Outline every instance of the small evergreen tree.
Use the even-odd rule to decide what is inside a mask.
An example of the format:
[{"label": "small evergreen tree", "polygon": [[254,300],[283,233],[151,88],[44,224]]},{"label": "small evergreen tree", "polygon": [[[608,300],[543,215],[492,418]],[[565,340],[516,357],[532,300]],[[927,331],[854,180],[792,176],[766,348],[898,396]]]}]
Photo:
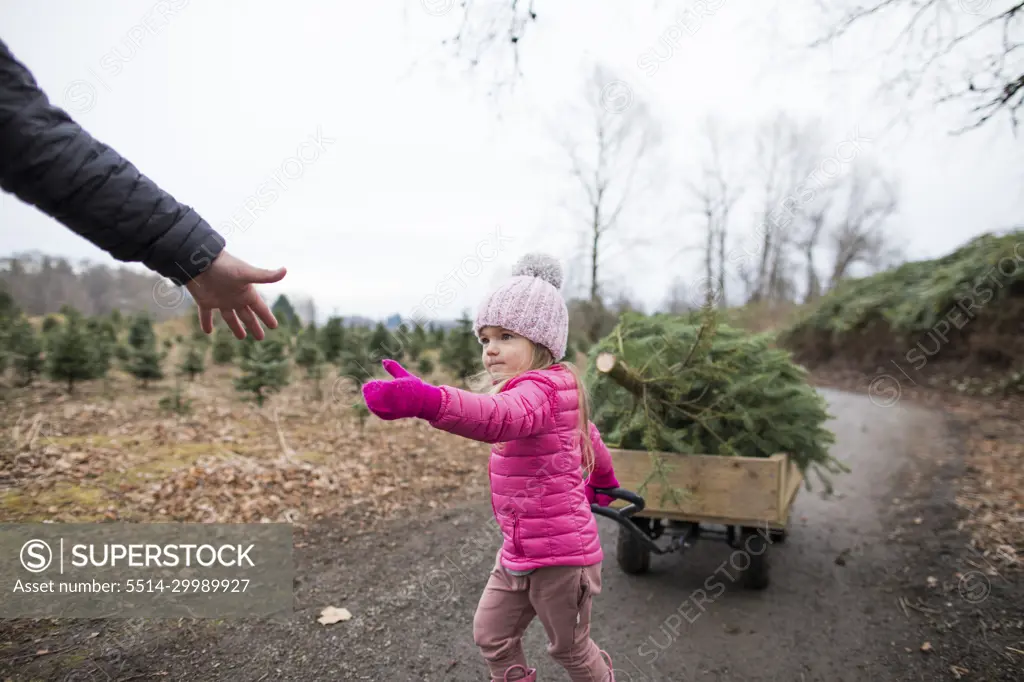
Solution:
[{"label": "small evergreen tree", "polygon": [[109,318],[101,317],[93,317],[88,320],[87,327],[89,336],[93,343],[95,367],[95,376],[104,378],[109,370],[112,358],[116,353],[117,339],[116,331],[112,322]]},{"label": "small evergreen tree", "polygon": [[0,282],[0,320],[8,320],[16,318],[21,312],[19,308],[11,295],[3,287]]},{"label": "small evergreen tree", "polygon": [[280,294],[271,308],[273,314],[278,321],[279,325],[278,329],[283,329],[288,330],[290,334],[301,328],[301,321],[287,297],[283,294]]},{"label": "small evergreen tree", "polygon": [[251,359],[255,348],[257,344],[252,334],[247,334],[245,338],[239,341],[238,339],[233,337],[236,349],[236,353],[241,360],[246,360]]},{"label": "small evergreen tree", "polygon": [[403,347],[403,359],[409,362],[416,362],[425,348],[426,348],[425,337],[421,327],[417,322],[411,330],[403,323],[400,328],[400,337]]},{"label": "small evergreen tree", "polygon": [[360,385],[372,377],[376,368],[380,366],[378,361],[371,355],[367,346],[360,344],[344,350],[339,359],[339,367],[342,374],[358,381]]},{"label": "small evergreen tree", "polygon": [[20,312],[11,295],[0,284],[0,376],[4,373],[13,355],[11,333],[13,333],[11,326],[20,316]]},{"label": "small evergreen tree", "polygon": [[398,345],[399,347],[397,352],[401,352],[411,344],[411,331],[406,323],[403,322],[398,325],[397,332],[397,341],[393,340],[392,342],[392,346]]},{"label": "small evergreen tree", "polygon": [[[123,366],[130,360],[130,354],[127,347],[122,338],[122,332],[125,328],[128,322],[119,309],[113,309],[106,318],[104,326],[110,343],[109,348],[108,366],[116,362]],[[108,374],[104,374],[105,379]]]},{"label": "small evergreen tree", "polygon": [[377,363],[386,358],[395,359],[399,359],[401,351],[397,344],[383,323],[378,322],[370,338],[368,351],[371,358]]},{"label": "small evergreen tree", "polygon": [[54,314],[48,314],[44,319],[41,330],[44,336],[55,330],[59,330],[61,327],[61,322]]},{"label": "small evergreen tree", "polygon": [[288,363],[281,340],[268,335],[264,340],[253,345],[249,356],[242,359],[240,364],[244,374],[235,381],[236,390],[253,393],[258,405],[262,406],[269,393],[278,391],[288,383],[289,375]]},{"label": "small evergreen tree", "polygon": [[194,381],[195,377],[205,371],[205,346],[193,340],[187,347],[184,357],[179,365],[179,369],[180,373],[188,375],[189,381]]},{"label": "small evergreen tree", "polygon": [[343,319],[340,317],[331,317],[319,334],[319,342],[324,354],[326,361],[333,363],[337,361],[345,345],[345,332],[343,326]]},{"label": "small evergreen tree", "polygon": [[314,381],[314,395],[317,400],[322,399],[322,392],[320,382],[323,376],[324,354],[317,342],[315,334],[315,329],[311,331],[307,329],[301,336],[299,341],[295,359],[297,365],[305,368],[307,378]]},{"label": "small evergreen tree", "polygon": [[403,358],[404,359],[410,362],[416,362],[420,357],[423,349],[413,337],[405,348],[405,352]]},{"label": "small evergreen tree", "polygon": [[158,350],[156,337],[148,314],[142,313],[135,317],[129,332],[128,342],[129,348],[127,367],[127,371],[141,381],[144,388],[148,386],[148,381],[160,379],[164,376],[161,364],[165,354]]},{"label": "small evergreen tree", "polygon": [[151,342],[155,344],[155,333],[150,319],[148,313],[142,312],[137,315],[133,318],[128,337],[128,344],[131,349],[138,350],[148,347]]},{"label": "small evergreen tree", "polygon": [[345,342],[343,350],[347,350],[351,348],[359,348],[364,350],[370,348],[370,339],[372,335],[372,330],[364,326],[358,326],[345,329]]},{"label": "small evergreen tree", "polygon": [[48,315],[44,320],[41,329],[41,334],[44,354],[49,355],[57,342],[64,329],[64,324],[56,315]]},{"label": "small evergreen tree", "polygon": [[180,380],[176,375],[174,387],[171,393],[161,398],[158,403],[161,408],[182,415],[188,414],[192,411],[191,408],[192,400],[185,397],[181,389]]},{"label": "small evergreen tree", "polygon": [[320,347],[316,344],[316,338],[304,333],[298,341],[295,359],[296,364],[306,369],[307,376],[311,376],[312,368],[323,364],[325,359],[324,354]]},{"label": "small evergreen tree", "polygon": [[468,312],[464,312],[458,321],[457,327],[448,334],[442,347],[440,359],[442,365],[454,373],[460,380],[464,380],[476,372],[480,361],[480,343],[473,330],[473,322],[469,317]]},{"label": "small evergreen tree", "polygon": [[66,381],[69,393],[74,391],[74,382],[93,379],[96,366],[91,343],[81,316],[75,313],[68,313],[65,318],[65,322],[57,328],[51,328],[46,361],[48,376],[55,381]]},{"label": "small evergreen tree", "polygon": [[128,372],[141,381],[143,388],[148,388],[148,381],[162,379],[164,375],[161,363],[165,354],[158,352],[155,343],[140,350],[134,350],[129,357]]},{"label": "small evergreen tree", "polygon": [[430,328],[431,345],[435,348],[442,348],[446,339],[446,335],[445,330],[442,326],[431,323]]},{"label": "small evergreen tree", "polygon": [[431,374],[434,370],[434,364],[428,356],[422,356],[417,363],[417,371],[421,377],[425,377]]},{"label": "small evergreen tree", "polygon": [[234,359],[236,351],[238,348],[237,340],[229,330],[223,327],[218,327],[215,332],[212,353],[212,358],[214,363],[219,365],[231,363]]},{"label": "small evergreen tree", "polygon": [[[413,330],[412,337],[412,341],[411,345],[415,347],[417,355],[429,347],[430,343],[426,332],[421,323],[417,322]],[[417,358],[411,358],[415,360]]]},{"label": "small evergreen tree", "polygon": [[23,315],[19,315],[10,325],[7,336],[6,344],[12,365],[17,375],[21,386],[28,386],[38,374],[42,372],[44,366],[42,354],[43,348],[42,342],[29,321]]}]

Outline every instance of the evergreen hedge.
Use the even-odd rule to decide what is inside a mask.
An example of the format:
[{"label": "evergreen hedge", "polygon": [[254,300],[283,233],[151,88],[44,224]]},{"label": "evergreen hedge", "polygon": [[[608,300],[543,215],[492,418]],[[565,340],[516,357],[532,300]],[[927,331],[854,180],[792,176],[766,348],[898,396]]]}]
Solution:
[{"label": "evergreen hedge", "polygon": [[779,335],[779,342],[784,345],[809,332],[827,332],[836,341],[846,333],[863,328],[875,321],[884,322],[895,335],[907,337],[929,331],[957,305],[966,310],[972,307],[975,315],[986,308],[990,310],[1012,295],[1024,295],[1024,230],[1017,230],[1004,235],[983,234],[943,258],[910,262],[870,277],[844,281]]}]

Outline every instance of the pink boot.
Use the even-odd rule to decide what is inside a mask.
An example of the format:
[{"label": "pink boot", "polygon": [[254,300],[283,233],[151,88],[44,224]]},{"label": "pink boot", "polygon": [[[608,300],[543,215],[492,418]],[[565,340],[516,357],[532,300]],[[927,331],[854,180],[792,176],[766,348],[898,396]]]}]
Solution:
[{"label": "pink boot", "polygon": [[536,669],[530,668],[529,669],[519,663],[510,667],[505,671],[502,682],[510,682],[508,675],[514,670],[519,669],[526,673],[526,677],[519,678],[518,682],[536,682],[537,678]]},{"label": "pink boot", "polygon": [[609,654],[603,650],[599,652],[607,659],[607,663],[609,668],[609,675],[608,682],[615,682],[614,673],[612,666],[612,662],[611,658]]}]

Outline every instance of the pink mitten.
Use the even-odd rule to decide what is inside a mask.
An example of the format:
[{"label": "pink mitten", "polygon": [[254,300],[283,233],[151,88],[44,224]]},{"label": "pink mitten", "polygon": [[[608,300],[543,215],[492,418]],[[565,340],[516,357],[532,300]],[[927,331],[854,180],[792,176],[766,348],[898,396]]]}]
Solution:
[{"label": "pink mitten", "polygon": [[610,506],[617,498],[602,494],[597,494],[596,499],[599,506],[606,507]]},{"label": "pink mitten", "polygon": [[385,420],[414,417],[432,420],[436,418],[440,409],[442,400],[441,389],[425,382],[409,373],[398,363],[387,358],[381,363],[394,380],[372,380],[363,385],[362,392],[368,408],[376,415]]},{"label": "pink mitten", "polygon": [[593,489],[598,488],[616,488],[620,486],[614,474],[609,472],[599,477],[596,473],[590,479],[585,487],[588,500],[591,504],[596,502],[599,506],[606,507],[610,505],[616,499],[607,495],[598,493]]}]

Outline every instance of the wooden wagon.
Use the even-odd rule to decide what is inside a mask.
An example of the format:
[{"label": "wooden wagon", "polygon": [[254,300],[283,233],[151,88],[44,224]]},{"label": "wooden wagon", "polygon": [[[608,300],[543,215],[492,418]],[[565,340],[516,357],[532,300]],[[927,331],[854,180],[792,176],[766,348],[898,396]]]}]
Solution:
[{"label": "wooden wagon", "polygon": [[593,506],[594,512],[620,522],[616,560],[624,573],[639,574],[648,571],[651,553],[664,554],[686,550],[700,537],[722,539],[746,555],[735,562],[743,565],[741,582],[747,588],[762,589],[769,583],[769,549],[772,544],[784,542],[793,501],[804,479],[796,464],[784,453],[766,458],[691,454],[610,449],[620,488],[602,491],[618,499],[608,507]]}]

